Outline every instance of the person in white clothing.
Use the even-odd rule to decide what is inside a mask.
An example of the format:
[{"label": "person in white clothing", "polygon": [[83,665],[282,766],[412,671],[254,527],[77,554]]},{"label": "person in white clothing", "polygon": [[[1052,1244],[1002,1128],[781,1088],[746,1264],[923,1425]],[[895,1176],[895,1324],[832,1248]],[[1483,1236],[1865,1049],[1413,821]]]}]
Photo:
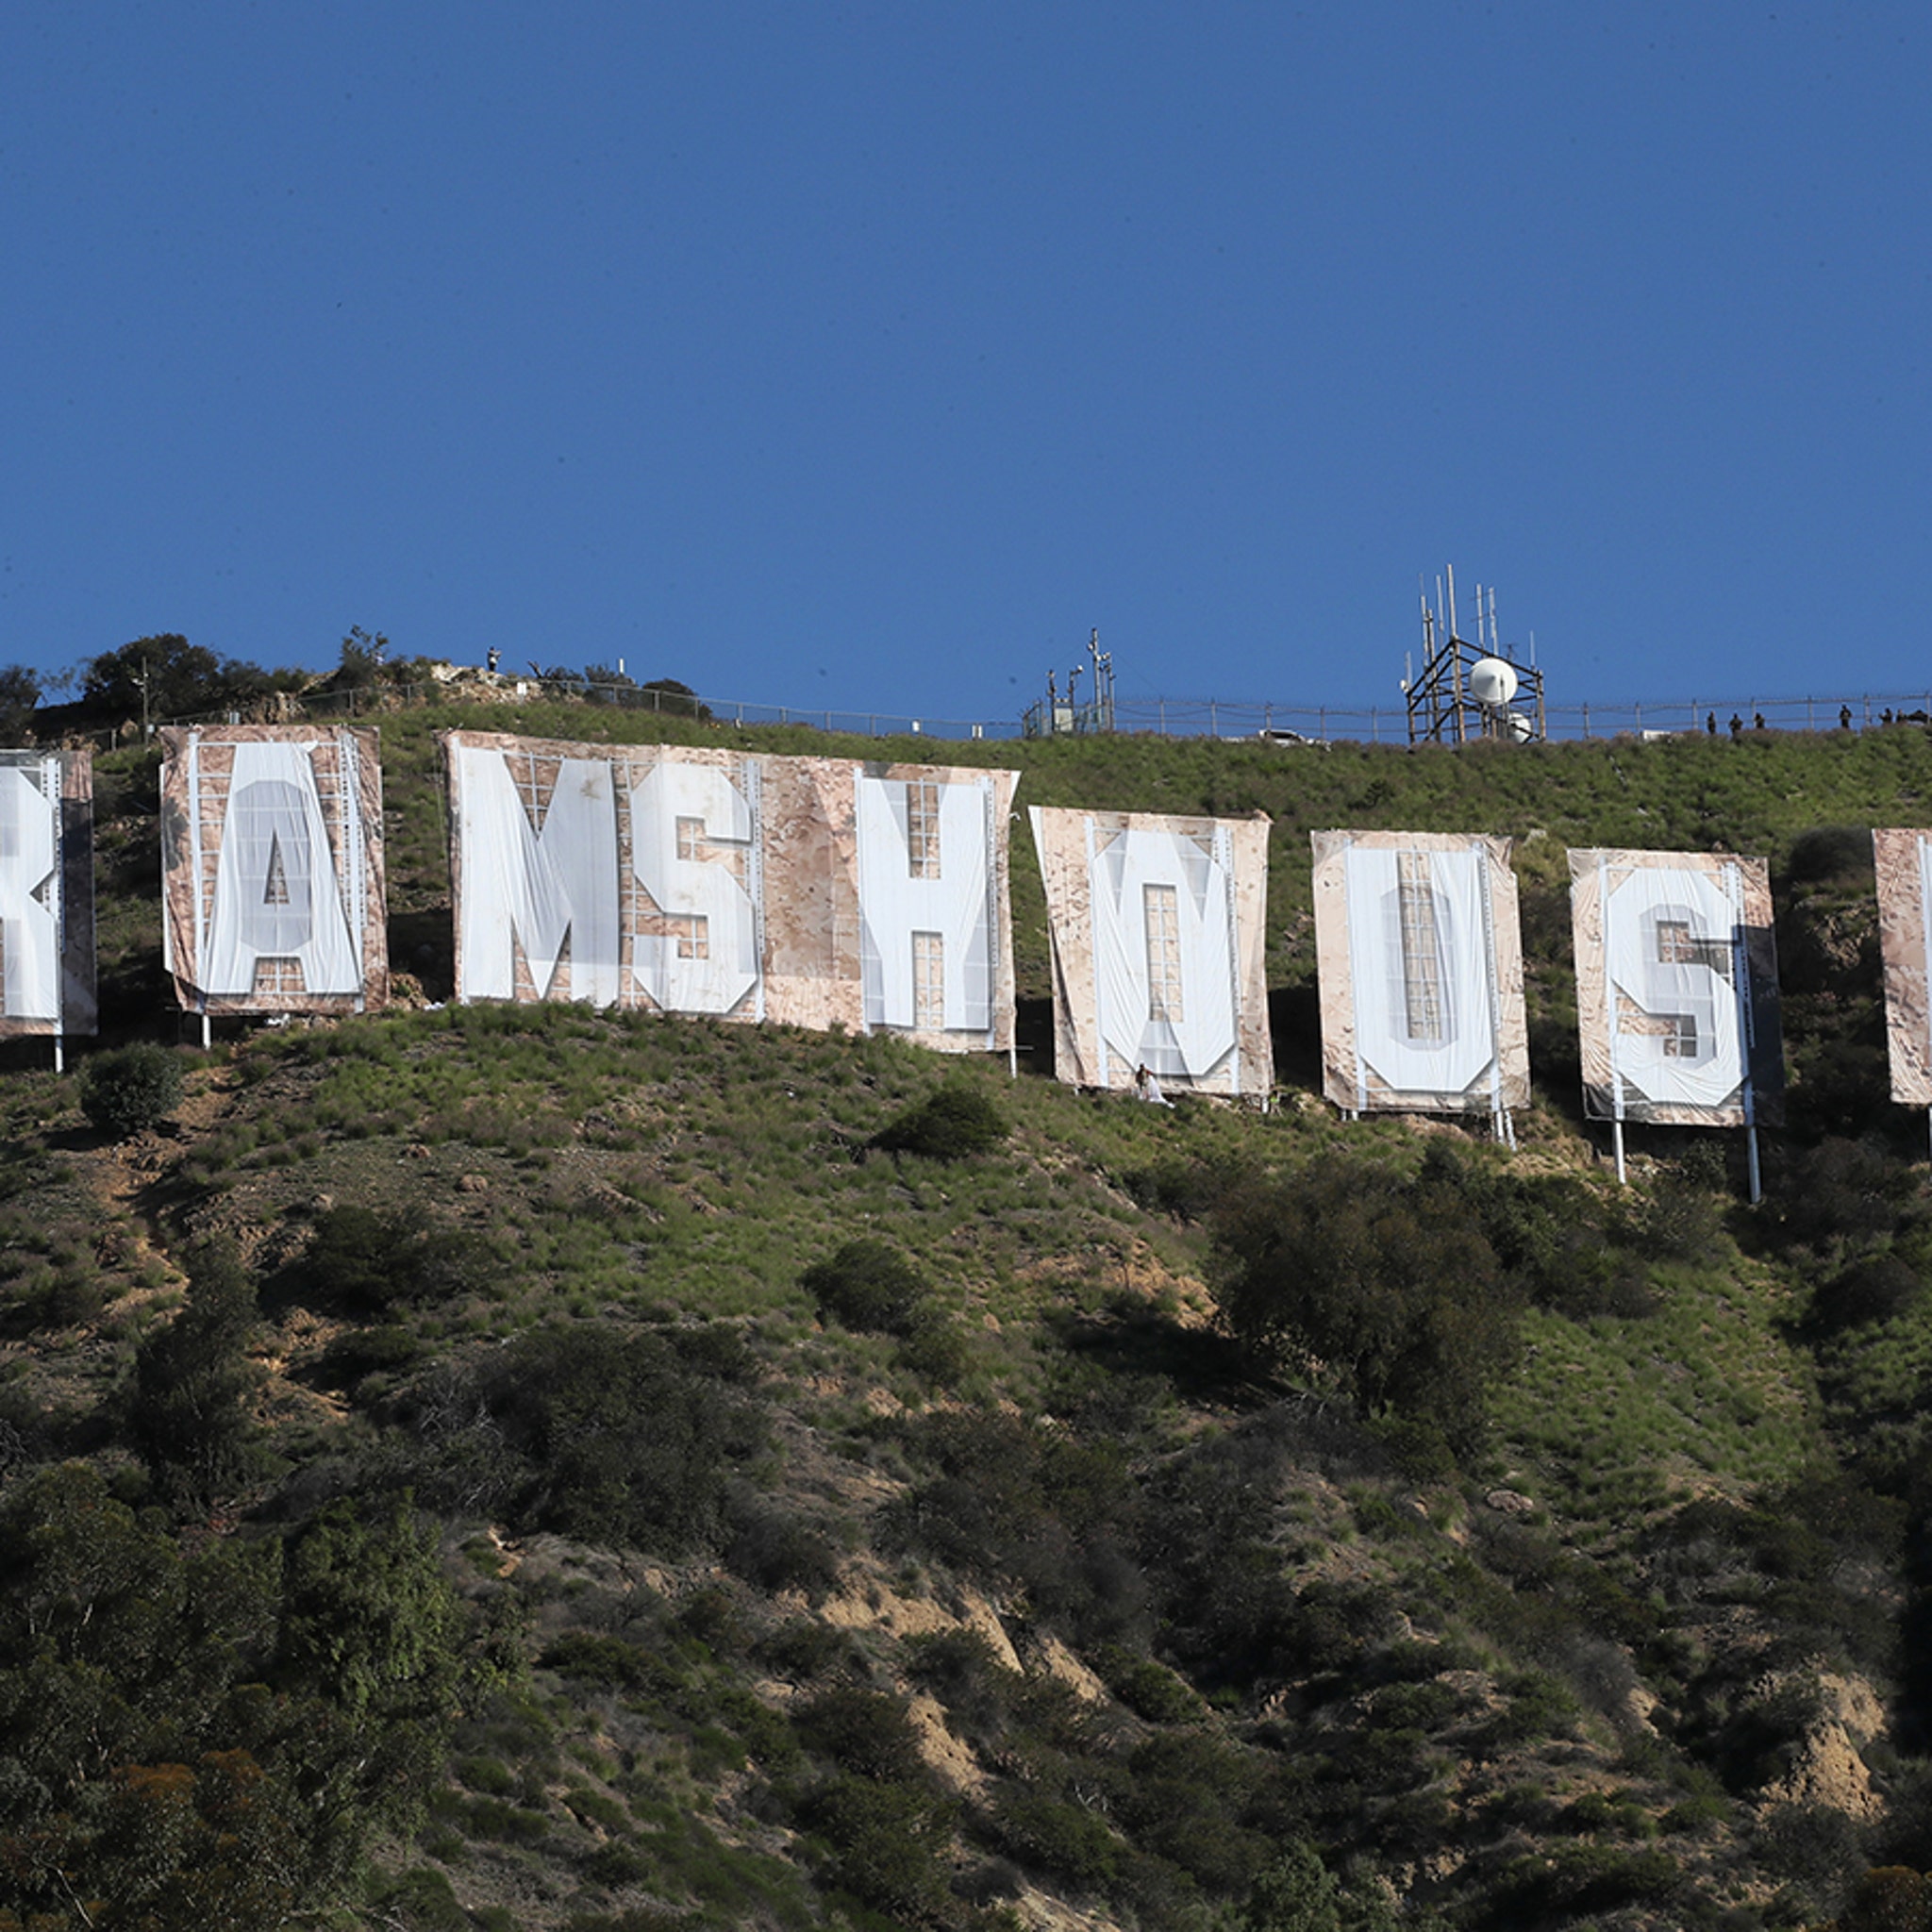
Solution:
[{"label": "person in white clothing", "polygon": [[1137,1069],[1135,1076],[1135,1090],[1138,1097],[1151,1104],[1170,1107],[1174,1104],[1166,1100],[1158,1078],[1143,1062]]}]

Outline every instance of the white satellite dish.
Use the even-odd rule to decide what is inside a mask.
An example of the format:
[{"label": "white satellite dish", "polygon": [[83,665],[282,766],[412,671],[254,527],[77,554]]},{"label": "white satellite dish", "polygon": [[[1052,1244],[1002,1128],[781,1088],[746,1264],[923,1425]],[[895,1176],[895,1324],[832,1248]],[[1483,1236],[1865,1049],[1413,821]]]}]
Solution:
[{"label": "white satellite dish", "polygon": [[1508,718],[1508,729],[1512,737],[1518,741],[1527,741],[1534,736],[1534,725],[1532,720],[1524,714],[1511,712]]},{"label": "white satellite dish", "polygon": [[1518,675],[1513,666],[1500,658],[1491,657],[1480,659],[1470,668],[1469,686],[1473,697],[1484,706],[1498,707],[1507,705],[1518,690]]}]

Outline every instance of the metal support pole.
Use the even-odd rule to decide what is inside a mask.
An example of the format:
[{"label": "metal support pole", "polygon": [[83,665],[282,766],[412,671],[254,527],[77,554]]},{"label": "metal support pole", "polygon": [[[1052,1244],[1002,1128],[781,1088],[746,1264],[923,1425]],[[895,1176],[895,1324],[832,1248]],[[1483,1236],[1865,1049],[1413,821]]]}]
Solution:
[{"label": "metal support pole", "polygon": [[1755,1206],[1762,1199],[1762,1193],[1757,1128],[1754,1122],[1747,1126],[1747,1156],[1749,1178],[1749,1196],[1751,1204]]},{"label": "metal support pole", "polygon": [[1613,1122],[1613,1146],[1619,1185],[1627,1185],[1623,1122],[1619,1119]]}]

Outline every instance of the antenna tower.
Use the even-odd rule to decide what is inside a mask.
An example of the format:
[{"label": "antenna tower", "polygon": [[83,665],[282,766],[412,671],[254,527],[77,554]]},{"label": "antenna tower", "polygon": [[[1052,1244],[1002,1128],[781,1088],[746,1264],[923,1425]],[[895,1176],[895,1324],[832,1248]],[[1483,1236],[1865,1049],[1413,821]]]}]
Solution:
[{"label": "antenna tower", "polygon": [[[1111,654],[1101,651],[1097,627],[1091,631],[1087,650],[1088,663],[1074,665],[1067,674],[1064,693],[1059,690],[1056,674],[1049,670],[1046,699],[1029,707],[1022,719],[1024,737],[1111,733],[1115,728],[1114,674]],[[1083,674],[1091,677],[1090,693],[1084,703],[1076,699],[1078,683]]]},{"label": "antenna tower", "polygon": [[1546,726],[1542,676],[1535,663],[1533,646],[1525,663],[1502,646],[1496,625],[1494,587],[1475,586],[1475,640],[1462,638],[1457,624],[1454,571],[1437,579],[1435,608],[1419,585],[1423,645],[1422,674],[1401,680],[1407,697],[1409,741],[1466,742],[1482,737],[1515,741],[1544,739]]}]

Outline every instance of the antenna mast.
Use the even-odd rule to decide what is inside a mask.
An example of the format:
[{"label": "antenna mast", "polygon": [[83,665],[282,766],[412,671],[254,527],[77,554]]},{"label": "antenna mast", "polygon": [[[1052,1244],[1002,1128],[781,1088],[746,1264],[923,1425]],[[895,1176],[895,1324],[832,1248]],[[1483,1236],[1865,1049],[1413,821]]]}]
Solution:
[{"label": "antenna mast", "polygon": [[1546,717],[1541,674],[1537,667],[1533,632],[1526,664],[1503,646],[1497,622],[1494,586],[1474,585],[1475,619],[1474,641],[1459,636],[1453,566],[1436,578],[1436,605],[1431,608],[1425,592],[1421,596],[1424,664],[1420,675],[1410,675],[1407,661],[1402,685],[1407,703],[1409,741],[1465,742],[1474,738],[1494,738],[1513,742],[1545,738]]}]

